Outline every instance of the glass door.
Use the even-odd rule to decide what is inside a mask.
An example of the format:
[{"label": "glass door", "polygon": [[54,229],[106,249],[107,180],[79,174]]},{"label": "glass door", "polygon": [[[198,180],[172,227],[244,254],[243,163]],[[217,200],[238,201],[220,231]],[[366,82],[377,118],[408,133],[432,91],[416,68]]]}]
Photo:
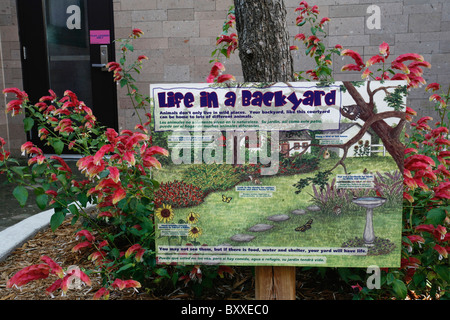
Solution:
[{"label": "glass door", "polygon": [[[102,125],[118,130],[117,90],[111,73],[106,70],[105,66],[107,62],[115,60],[114,43],[113,0],[17,0],[17,9],[22,58],[23,84],[25,90],[34,104],[40,97],[48,94],[50,88],[61,98],[66,90],[71,90],[77,95],[79,99],[92,109],[94,114]],[[35,131],[28,132],[28,139],[46,150]]]},{"label": "glass door", "polygon": [[45,25],[47,42],[48,62],[49,86],[59,97],[63,96],[65,90],[76,87],[76,93],[80,101],[84,101],[86,105],[92,106],[91,62],[89,36],[87,18],[87,0],[44,0]]}]

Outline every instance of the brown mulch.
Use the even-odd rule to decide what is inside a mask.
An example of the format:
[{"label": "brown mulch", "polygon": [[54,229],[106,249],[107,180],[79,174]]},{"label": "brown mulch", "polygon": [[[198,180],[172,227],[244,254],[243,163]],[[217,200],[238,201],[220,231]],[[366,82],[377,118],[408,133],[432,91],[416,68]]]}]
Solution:
[{"label": "brown mulch", "polygon": [[[88,270],[93,268],[92,262],[87,259],[90,252],[74,253],[70,250],[78,243],[74,235],[79,225],[71,226],[68,219],[54,233],[48,228],[38,233],[31,239],[15,250],[4,260],[0,262],[0,300],[91,300],[94,294],[100,287],[100,278],[91,277],[93,287],[85,286],[80,289],[69,290],[66,296],[62,296],[60,290],[56,291],[53,298],[44,291],[56,280],[56,276],[52,275],[47,279],[33,281],[27,284],[20,289],[14,288],[6,288],[6,281],[24,267],[40,263],[40,257],[45,254],[65,268],[74,265]],[[200,297],[195,295],[191,289],[180,282],[177,287],[157,285],[153,288],[140,288],[138,293],[134,289],[117,290],[111,291],[110,300],[210,300],[255,300],[255,294],[253,269],[249,267],[234,267],[235,273],[232,277],[226,277],[215,282],[213,289],[206,289]],[[332,276],[326,279],[321,276],[313,269],[306,271],[296,267],[296,298],[300,300],[352,300],[352,290],[349,285],[342,282]]]}]

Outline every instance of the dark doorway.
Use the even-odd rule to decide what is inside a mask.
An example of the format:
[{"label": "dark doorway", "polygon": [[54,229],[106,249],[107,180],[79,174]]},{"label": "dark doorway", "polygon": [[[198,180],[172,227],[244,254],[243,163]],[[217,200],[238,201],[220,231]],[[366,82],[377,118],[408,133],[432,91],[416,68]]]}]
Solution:
[{"label": "dark doorway", "polygon": [[[23,81],[24,89],[28,94],[31,102],[36,103],[40,97],[47,95],[49,89],[54,90],[58,97],[62,97],[65,90],[72,90],[82,102],[91,108],[101,125],[117,129],[118,125],[117,93],[112,74],[105,69],[106,62],[115,61],[114,42],[113,0],[17,0],[17,7],[22,59]],[[42,148],[46,151],[37,135],[37,130],[28,132],[28,139]]]}]

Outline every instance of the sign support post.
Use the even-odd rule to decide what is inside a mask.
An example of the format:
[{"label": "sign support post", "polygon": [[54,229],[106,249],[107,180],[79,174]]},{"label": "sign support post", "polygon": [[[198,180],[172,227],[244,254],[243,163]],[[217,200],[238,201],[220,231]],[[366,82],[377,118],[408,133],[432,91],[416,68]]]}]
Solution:
[{"label": "sign support post", "polygon": [[255,300],[295,300],[296,296],[296,292],[295,267],[277,266],[257,266],[255,269]]}]

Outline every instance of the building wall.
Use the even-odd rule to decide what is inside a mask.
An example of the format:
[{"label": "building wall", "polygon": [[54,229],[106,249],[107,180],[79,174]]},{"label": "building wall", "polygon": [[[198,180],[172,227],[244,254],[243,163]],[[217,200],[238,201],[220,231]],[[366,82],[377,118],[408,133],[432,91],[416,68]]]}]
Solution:
[{"label": "building wall", "polygon": [[[149,83],[204,82],[210,70],[211,53],[214,49],[216,38],[221,32],[228,8],[233,4],[232,0],[114,0],[116,38],[128,36],[132,28],[140,28],[145,32],[144,36],[135,42],[135,55],[144,54],[150,58],[144,65],[142,72],[137,78],[141,92],[149,93]],[[321,17],[329,16],[332,20],[327,26],[329,36],[324,43],[330,47],[340,44],[347,48],[358,50],[365,60],[377,53],[379,44],[385,41],[391,45],[391,58],[403,53],[415,52],[423,55],[433,65],[430,70],[426,69],[424,77],[428,83],[438,82],[445,86],[450,84],[448,77],[450,73],[450,2],[446,0],[310,0],[310,5],[317,4],[321,11]],[[0,0],[0,27],[1,43],[0,69],[1,73],[0,82],[1,89],[12,86],[21,88],[21,70],[15,0]],[[313,66],[312,58],[304,57],[302,44],[293,40],[295,34],[306,31],[295,26],[295,19],[297,15],[294,11],[300,0],[284,0],[288,10],[288,26],[293,44],[297,44],[301,50],[294,52],[295,71],[308,70]],[[21,117],[6,120],[3,112],[0,112],[0,136],[10,136],[10,145],[18,146],[26,137],[20,133]],[[119,89],[119,129],[132,128],[137,121],[129,101],[124,92]],[[409,97],[409,105],[421,115],[434,114],[434,109],[428,101],[428,96],[422,89],[412,91]],[[335,80],[360,80],[360,74],[349,72],[340,72],[342,65],[350,62],[349,58],[344,59],[338,58],[334,62]],[[225,62],[226,72],[235,75],[238,81],[243,79],[237,52],[232,58]],[[377,5],[381,12],[379,29],[371,29],[367,24],[372,14],[368,9],[372,5]],[[6,102],[4,98],[0,99],[0,108],[4,110]]]},{"label": "building wall", "polygon": [[[22,88],[22,76],[20,54],[20,45],[19,41],[15,0],[0,0],[0,90],[10,87]],[[0,93],[0,136],[6,140],[8,146],[17,146],[13,148],[16,153],[20,152],[20,145],[26,141],[26,136],[23,130],[23,117],[19,116],[12,117],[5,114],[5,107],[9,98],[13,98],[13,96],[7,97]]]}]

